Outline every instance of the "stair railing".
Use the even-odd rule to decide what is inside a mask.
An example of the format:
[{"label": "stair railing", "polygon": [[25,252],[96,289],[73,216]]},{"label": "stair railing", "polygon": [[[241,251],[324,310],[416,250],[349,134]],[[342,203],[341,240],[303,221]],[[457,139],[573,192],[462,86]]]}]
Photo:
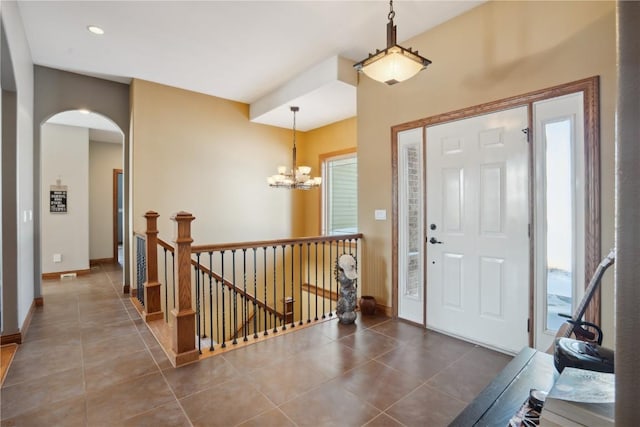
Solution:
[{"label": "stair railing", "polygon": [[[356,234],[193,246],[189,226],[195,217],[182,211],[171,218],[176,224],[174,246],[157,237],[157,212],[147,212],[146,245],[137,244],[137,258],[141,257],[140,252],[145,249],[147,277],[143,287],[143,311],[145,320],[164,319],[170,330],[171,340],[171,358],[175,366],[195,360],[200,356],[230,349],[241,343],[248,343],[291,329],[334,317],[338,284],[335,275],[335,264],[340,254],[349,253],[357,257],[362,234]],[[158,282],[158,271],[165,282]],[[155,269],[149,266],[153,259]]]}]

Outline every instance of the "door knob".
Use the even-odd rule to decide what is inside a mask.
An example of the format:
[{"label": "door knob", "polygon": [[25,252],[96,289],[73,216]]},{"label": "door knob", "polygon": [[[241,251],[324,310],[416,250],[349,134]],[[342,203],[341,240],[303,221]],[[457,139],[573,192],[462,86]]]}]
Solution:
[{"label": "door knob", "polygon": [[431,237],[429,241],[432,244],[443,244],[443,242],[438,240],[434,237]]}]

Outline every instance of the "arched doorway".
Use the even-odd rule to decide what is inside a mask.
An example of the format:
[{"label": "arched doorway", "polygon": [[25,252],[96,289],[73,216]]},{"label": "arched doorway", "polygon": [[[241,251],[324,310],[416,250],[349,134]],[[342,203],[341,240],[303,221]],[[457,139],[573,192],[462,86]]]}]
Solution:
[{"label": "arched doorway", "polygon": [[[130,138],[129,131],[131,119],[130,114],[130,89],[128,84],[116,82],[36,65],[33,68],[34,72],[33,141],[34,145],[33,152],[34,229],[41,230],[42,195],[41,190],[41,125],[54,115],[69,110],[84,109],[102,114],[115,123],[124,135],[124,207],[124,274],[122,286],[123,293],[128,293],[130,285],[129,241],[128,237],[129,223],[129,164]],[[34,236],[33,268],[34,272],[34,295],[39,304],[43,304],[41,284],[41,253],[42,239],[37,231]]]},{"label": "arched doorway", "polygon": [[[121,207],[123,195],[116,185],[114,197],[114,170],[122,171],[124,167],[124,132],[106,116],[85,110],[70,110],[53,115],[40,125],[40,170],[41,218],[40,225],[41,239],[40,252],[42,279],[58,278],[62,275],[80,275],[89,272],[91,264],[118,263],[117,249],[118,237],[113,235],[119,221],[113,214],[119,198]],[[120,218],[124,215],[121,209]]]}]

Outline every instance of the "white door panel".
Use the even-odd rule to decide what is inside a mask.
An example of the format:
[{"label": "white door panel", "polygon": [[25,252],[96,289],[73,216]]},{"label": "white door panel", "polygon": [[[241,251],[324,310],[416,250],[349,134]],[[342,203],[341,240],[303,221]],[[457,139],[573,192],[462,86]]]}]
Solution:
[{"label": "white door panel", "polygon": [[462,291],[462,285],[464,256],[461,254],[456,254],[443,252],[442,259],[443,268],[442,279],[447,285],[442,288],[443,297],[441,302],[442,306],[455,310],[463,310]]},{"label": "white door panel", "polygon": [[527,326],[529,293],[529,240],[528,147],[523,129],[527,127],[527,108],[523,107],[429,127],[426,134],[427,172],[427,238],[434,243],[427,243],[427,325],[432,328],[515,353],[528,344]]}]

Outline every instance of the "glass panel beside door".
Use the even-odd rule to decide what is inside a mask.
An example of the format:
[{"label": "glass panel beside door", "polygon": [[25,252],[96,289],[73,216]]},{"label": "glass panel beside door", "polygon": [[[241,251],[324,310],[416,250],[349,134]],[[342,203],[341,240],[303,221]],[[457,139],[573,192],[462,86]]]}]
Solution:
[{"label": "glass panel beside door", "polygon": [[585,194],[584,129],[583,94],[581,92],[533,103],[535,166],[535,270],[535,325],[534,340],[536,349],[545,350],[551,346],[559,328],[567,320],[559,314],[571,316],[578,301],[583,297],[584,290],[585,226]]},{"label": "glass panel beside door", "polygon": [[545,260],[546,319],[545,330],[557,331],[565,319],[558,314],[571,314],[574,284],[573,265],[574,228],[573,219],[575,209],[572,190],[573,177],[572,144],[572,132],[573,124],[571,118],[566,118],[559,121],[544,123],[545,157],[545,179],[546,235]]}]

